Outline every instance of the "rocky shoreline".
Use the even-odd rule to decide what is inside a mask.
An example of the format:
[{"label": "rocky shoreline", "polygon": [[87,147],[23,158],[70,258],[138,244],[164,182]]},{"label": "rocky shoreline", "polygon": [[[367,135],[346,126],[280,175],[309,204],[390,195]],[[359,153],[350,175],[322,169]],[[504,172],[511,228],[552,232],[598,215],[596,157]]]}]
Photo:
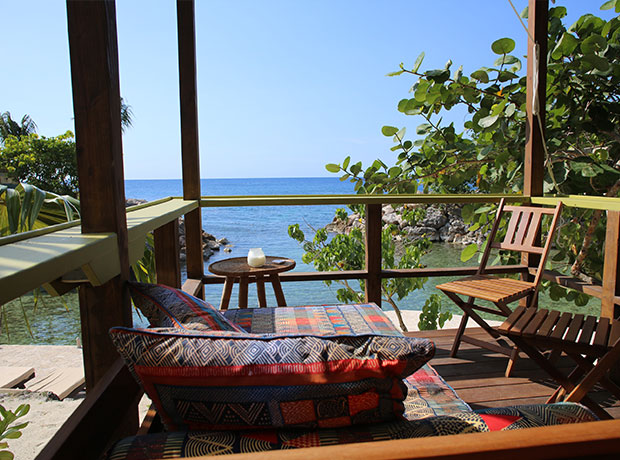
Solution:
[{"label": "rocky shoreline", "polygon": [[[217,238],[213,235],[202,230],[202,240],[203,258],[205,262],[217,251],[231,252],[232,246],[227,238]],[[184,219],[182,218],[178,218],[179,228],[180,259],[183,263],[186,259],[186,241]],[[126,200],[126,207],[134,206],[148,202],[146,200],[131,198]]]},{"label": "rocky shoreline", "polygon": [[[425,236],[432,242],[441,242],[465,245],[473,243],[482,244],[486,236],[479,230],[469,231],[461,216],[461,206],[451,204],[426,206],[426,215],[422,220],[413,224],[403,219],[403,213],[425,205],[405,205],[394,208],[391,204],[382,205],[382,219],[383,227],[395,224],[405,235],[404,237],[399,235],[395,237],[398,242],[414,241]],[[364,229],[364,222],[358,213],[351,213],[345,221],[341,220],[337,217],[326,227],[329,232],[347,234],[354,228]]]}]

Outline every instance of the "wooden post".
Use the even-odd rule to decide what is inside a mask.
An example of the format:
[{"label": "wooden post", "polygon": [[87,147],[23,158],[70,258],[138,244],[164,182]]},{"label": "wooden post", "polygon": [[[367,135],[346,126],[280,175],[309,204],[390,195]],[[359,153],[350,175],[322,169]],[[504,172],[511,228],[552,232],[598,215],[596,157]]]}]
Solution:
[{"label": "wooden post", "polygon": [[[195,12],[194,0],[177,0],[177,16],[180,96],[181,128],[183,196],[187,200],[199,200],[201,195],[200,178],[199,145],[197,103],[195,26]],[[187,278],[201,280],[204,274],[204,265],[202,247],[202,228],[201,207],[185,215],[186,254]],[[198,295],[204,298],[204,285]]]},{"label": "wooden post", "polygon": [[132,314],[128,295],[125,286],[129,271],[121,133],[119,79],[115,3],[109,0],[87,2],[67,0],[67,11],[75,124],[77,158],[80,190],[82,233],[113,232],[117,234],[121,274],[100,287],[85,285],[80,288],[80,306],[86,387],[89,392],[119,357],[108,335],[108,329],[113,326],[132,326]]},{"label": "wooden post", "polygon": [[620,212],[616,211],[607,211],[607,224],[605,244],[604,269],[602,285],[601,312],[601,317],[611,318],[617,318],[620,314],[620,312],[614,301],[615,296],[620,295],[620,256],[619,252],[620,238]]},{"label": "wooden post", "polygon": [[[544,145],[545,139],[544,135],[545,121],[548,26],[548,14],[549,0],[529,0],[528,29],[529,34],[539,47],[539,58],[536,59],[535,45],[530,37],[526,38],[528,42],[526,93],[526,137],[524,167],[524,184],[523,195],[528,196],[543,196],[544,167],[545,155]],[[533,268],[537,267],[540,259],[538,255],[523,254],[521,263]],[[534,108],[533,101],[535,94],[538,100],[538,115],[534,115]],[[525,274],[522,278],[531,281],[533,276]],[[527,299],[521,299],[519,304],[524,306]],[[535,75],[537,75],[538,85],[536,86]]]},{"label": "wooden post", "polygon": [[[535,47],[533,41],[528,37],[526,104],[527,119],[526,124],[526,138],[524,168],[524,196],[542,196],[543,192],[544,164],[544,136],[546,97],[547,51],[548,29],[548,0],[529,0],[528,32],[539,47],[539,59],[535,60]],[[533,112],[533,102],[534,94],[537,94],[540,122]],[[538,86],[535,88],[535,71],[538,76]],[[541,125],[544,131],[539,130]]]},{"label": "wooden post", "polygon": [[181,275],[179,253],[179,231],[178,220],[176,219],[154,231],[155,257],[157,276],[157,282],[163,284],[177,288],[181,288]]},{"label": "wooden post", "polygon": [[365,258],[366,264],[367,278],[365,284],[365,294],[367,302],[374,302],[381,307],[381,275],[382,265],[381,234],[382,208],[381,204],[368,204],[366,207],[366,222],[365,226],[366,238],[366,253]]}]

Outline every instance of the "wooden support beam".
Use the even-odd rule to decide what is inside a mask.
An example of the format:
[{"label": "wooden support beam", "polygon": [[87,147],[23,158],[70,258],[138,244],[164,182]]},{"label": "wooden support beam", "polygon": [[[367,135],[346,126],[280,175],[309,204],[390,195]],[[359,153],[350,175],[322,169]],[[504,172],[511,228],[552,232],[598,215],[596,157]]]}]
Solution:
[{"label": "wooden support beam", "polygon": [[381,273],[382,265],[381,234],[382,208],[381,204],[370,204],[366,206],[366,221],[365,225],[366,239],[366,253],[365,258],[367,274],[365,285],[366,302],[374,302],[381,307]]},{"label": "wooden support beam", "polygon": [[163,284],[177,288],[181,288],[181,274],[179,254],[179,230],[178,219],[174,220],[165,225],[154,230],[155,257],[157,276],[157,282]]},{"label": "wooden support beam", "polygon": [[[535,45],[528,36],[526,103],[526,111],[527,115],[526,128],[526,138],[524,168],[524,196],[543,196],[544,160],[544,136],[546,97],[547,51],[548,29],[548,14],[549,0],[529,0],[528,33],[539,47],[538,59],[536,59]],[[533,102],[535,94],[538,100],[539,115],[535,116]],[[536,83],[535,73],[537,74],[537,87]],[[541,125],[544,131],[539,130]],[[536,116],[540,117],[540,122]]]},{"label": "wooden support beam", "polygon": [[[99,233],[114,232],[117,236],[118,251],[120,264],[120,274],[97,288],[86,284],[80,288],[80,306],[86,383],[87,391],[91,391],[119,356],[107,334],[111,326],[132,326],[131,308],[125,286],[129,270],[127,224],[126,220],[120,113],[120,96],[115,3],[109,0],[102,0],[87,2],[67,0],[67,12],[75,122],[76,144],[83,233]],[[134,421],[137,427],[137,409]]]},{"label": "wooden support beam", "polygon": [[[199,200],[201,195],[200,178],[199,143],[197,97],[196,68],[195,19],[195,7],[194,0],[177,0],[177,20],[178,42],[181,127],[183,195],[185,200]],[[186,255],[187,277],[194,279],[201,279],[204,274],[204,265],[202,247],[202,227],[201,208],[196,209],[185,215]],[[199,297],[204,297],[204,287],[200,287]]]},{"label": "wooden support beam", "polygon": [[[524,196],[543,196],[543,191],[545,148],[544,150],[545,134],[546,86],[547,62],[548,12],[549,0],[529,0],[528,15],[528,42],[526,92],[526,137],[524,167]],[[538,255],[523,253],[521,259],[521,263],[532,268],[538,266],[540,259]],[[521,279],[532,282],[534,278],[525,273]],[[524,298],[519,301],[519,305],[523,306],[527,304],[528,299]],[[537,297],[534,301],[534,306],[537,306]]]},{"label": "wooden support beam", "polygon": [[617,318],[620,313],[619,307],[616,303],[616,297],[620,295],[620,256],[619,252],[620,238],[620,211],[609,211],[607,214],[607,224],[605,244],[604,269],[602,284],[601,311],[601,317],[613,318]]}]

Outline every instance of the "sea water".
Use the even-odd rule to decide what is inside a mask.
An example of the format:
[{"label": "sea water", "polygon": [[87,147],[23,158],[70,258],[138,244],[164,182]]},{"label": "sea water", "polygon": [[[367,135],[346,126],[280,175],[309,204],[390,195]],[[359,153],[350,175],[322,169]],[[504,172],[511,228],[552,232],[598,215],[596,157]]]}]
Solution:
[{"label": "sea water", "polygon": [[[226,238],[230,243],[231,252],[217,251],[205,264],[205,273],[209,274],[208,266],[215,261],[230,257],[245,257],[250,248],[261,247],[267,255],[294,259],[297,265],[295,271],[315,271],[314,266],[302,262],[303,249],[299,243],[288,236],[288,225],[298,223],[308,239],[313,237],[315,229],[321,228],[332,221],[337,208],[346,208],[346,205],[313,205],[309,206],[271,206],[202,208],[203,229],[217,238]],[[335,177],[321,178],[264,178],[242,179],[202,179],[201,190],[203,196],[250,195],[307,195],[354,194],[353,184]],[[308,282],[287,282],[282,284],[288,305],[327,304],[337,302],[336,291],[341,285],[334,283],[329,287],[320,281]],[[182,196],[182,180],[126,180],[126,197],[151,201],[168,196]],[[440,245],[427,263],[437,260],[452,266],[462,265],[459,258],[460,246]],[[426,289],[414,292],[406,298],[398,301],[399,308],[420,310],[428,296],[435,291],[434,286],[439,280],[431,286],[429,282]],[[206,299],[215,305],[219,304],[222,285],[206,285]],[[249,306],[258,306],[255,285],[250,285]],[[276,305],[269,283],[266,288],[269,305]],[[235,284],[231,305],[235,303],[237,293]],[[353,281],[351,285],[356,286],[357,282]]]}]

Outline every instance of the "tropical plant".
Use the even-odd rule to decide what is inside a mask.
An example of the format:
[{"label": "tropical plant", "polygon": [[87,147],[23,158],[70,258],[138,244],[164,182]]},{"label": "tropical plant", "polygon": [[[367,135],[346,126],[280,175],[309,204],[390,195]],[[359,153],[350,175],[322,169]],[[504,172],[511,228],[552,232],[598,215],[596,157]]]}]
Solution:
[{"label": "tropical plant", "polygon": [[121,96],[120,102],[121,106],[121,128],[123,132],[128,128],[132,126],[133,122],[133,112],[131,106],[127,105]]},{"label": "tropical plant", "polygon": [[22,430],[30,423],[27,422],[16,424],[15,423],[18,419],[24,416],[29,412],[30,408],[29,404],[21,404],[15,411],[7,410],[0,404],[0,460],[13,460],[15,455],[8,450],[9,444],[4,440],[9,439],[16,439],[22,436]]},{"label": "tropical plant", "polygon": [[21,123],[16,122],[11,117],[11,115],[9,111],[0,114],[0,145],[3,145],[5,140],[10,136],[20,138],[36,132],[37,125],[27,114],[22,117]]},{"label": "tropical plant", "polygon": [[[327,171],[343,174],[341,179],[353,182],[358,193],[417,193],[420,188],[425,192],[444,193],[521,193],[523,185],[523,156],[526,133],[526,78],[521,74],[522,60],[511,54],[515,47],[514,39],[502,38],[490,45],[497,58],[493,65],[475,70],[467,77],[462,66],[452,72],[452,60],[442,69],[420,70],[425,55],[421,53],[411,68],[401,64],[399,69],[388,76],[406,75],[415,77],[410,97],[401,100],[396,107],[403,115],[421,117],[424,122],[416,127],[416,138],[406,139],[406,129],[385,125],[381,132],[395,141],[391,151],[398,152],[398,161],[391,167],[378,160],[367,168],[347,157],[342,164],[327,164]],[[548,55],[540,57],[548,62],[546,110],[546,140],[544,189],[546,193],[618,196],[620,187],[620,16],[607,20],[588,13],[567,28],[562,21],[566,16],[567,8],[559,6],[550,9]],[[605,232],[601,212],[571,208],[563,213],[564,218],[558,232],[557,252],[552,259],[557,268],[584,278],[601,278],[603,261],[602,246]],[[463,218],[475,228],[489,228],[493,208],[486,205],[474,205],[463,208]],[[443,121],[446,113],[456,107],[464,107],[469,115],[462,129]],[[582,305],[587,296],[576,295],[554,285],[551,295],[554,300],[564,295]],[[620,12],[620,0],[609,0],[600,7]],[[473,257],[478,247],[465,248],[462,259]],[[527,8],[521,15],[527,18]]]},{"label": "tropical plant", "polygon": [[443,327],[446,321],[449,321],[453,316],[451,312],[443,310],[441,296],[437,294],[431,294],[426,301],[419,318],[418,327],[419,330],[435,330]]},{"label": "tropical plant", "polygon": [[[311,229],[314,233],[312,239],[308,240],[298,224],[290,225],[288,230],[289,236],[297,241],[302,245],[305,252],[301,258],[304,263],[312,263],[318,271],[329,271],[360,270],[365,268],[365,248],[364,235],[359,228],[353,227],[349,233],[342,233],[330,237],[327,228]],[[381,238],[383,266],[387,268],[421,268],[420,257],[430,249],[430,241],[426,238],[421,238],[408,245],[401,250],[397,250],[395,237],[404,238],[402,233],[395,224],[383,227]],[[382,280],[382,299],[393,308],[397,316],[401,330],[408,331],[397,303],[413,291],[422,287],[427,278],[396,278]],[[347,303],[353,302],[357,303],[364,302],[365,281],[361,280],[355,283],[344,280],[339,280],[335,282],[341,286],[336,291],[336,295],[339,301]],[[337,209],[336,214],[337,218],[343,222],[347,222],[349,218],[348,212],[344,209]],[[364,207],[360,206],[351,208],[358,213],[361,220],[364,216]],[[323,281],[327,286],[331,286],[332,281]],[[410,218],[414,215],[409,213]]]},{"label": "tropical plant", "polygon": [[37,187],[29,184],[20,184],[14,189],[0,184],[0,237],[32,230],[72,220],[79,219],[79,201],[73,197],[58,195],[54,193],[44,191]]},{"label": "tropical plant", "polygon": [[5,169],[10,177],[20,182],[25,182],[46,190],[63,195],[78,196],[77,163],[73,133],[68,131],[64,134],[59,136],[47,138],[33,133],[19,137],[9,136],[5,139],[3,148],[0,152],[0,169]]}]

